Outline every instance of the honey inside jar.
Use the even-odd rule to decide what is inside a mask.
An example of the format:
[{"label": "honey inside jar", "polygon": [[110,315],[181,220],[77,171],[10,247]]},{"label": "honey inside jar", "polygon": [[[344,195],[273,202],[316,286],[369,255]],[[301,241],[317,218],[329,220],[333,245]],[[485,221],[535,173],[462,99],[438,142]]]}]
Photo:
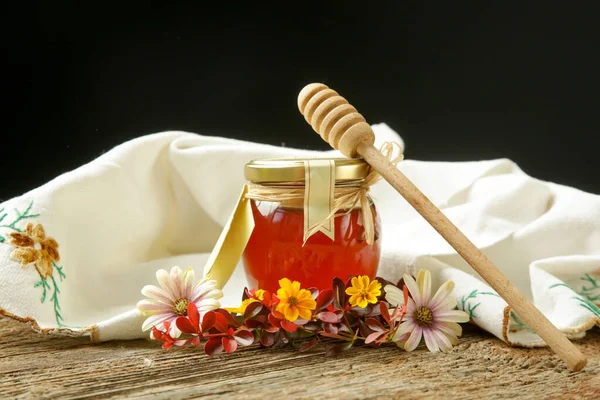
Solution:
[{"label": "honey inside jar", "polygon": [[[338,211],[333,219],[335,236],[333,240],[321,232],[317,232],[304,241],[305,225],[303,199],[298,198],[277,201],[259,200],[250,200],[255,226],[242,257],[247,279],[251,288],[258,288],[276,292],[279,287],[278,281],[283,278],[299,281],[303,287],[315,287],[321,290],[331,287],[332,280],[337,276],[345,281],[350,275],[367,275],[372,279],[376,275],[380,257],[380,220],[375,206],[369,199],[368,203],[371,210],[374,225],[373,244],[367,243],[362,209],[360,204]],[[298,160],[287,162],[279,160],[270,164],[266,161],[254,169],[246,167],[246,178],[254,182],[260,181],[260,184],[279,188],[277,193],[283,193],[284,199],[286,187],[301,193],[303,189],[304,167]],[[336,163],[336,183],[345,187],[359,187],[369,170],[362,160],[339,159]],[[275,181],[264,181],[269,176]]]}]

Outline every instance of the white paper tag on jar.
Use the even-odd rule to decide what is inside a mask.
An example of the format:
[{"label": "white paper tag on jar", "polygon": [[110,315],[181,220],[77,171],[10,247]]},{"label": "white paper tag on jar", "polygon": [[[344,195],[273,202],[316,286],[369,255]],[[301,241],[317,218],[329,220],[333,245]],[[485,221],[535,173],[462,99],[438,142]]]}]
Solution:
[{"label": "white paper tag on jar", "polygon": [[320,231],[332,240],[335,238],[335,231],[334,218],[328,218],[333,207],[335,184],[335,162],[332,160],[304,160],[305,172],[304,220],[304,243],[314,234]]}]

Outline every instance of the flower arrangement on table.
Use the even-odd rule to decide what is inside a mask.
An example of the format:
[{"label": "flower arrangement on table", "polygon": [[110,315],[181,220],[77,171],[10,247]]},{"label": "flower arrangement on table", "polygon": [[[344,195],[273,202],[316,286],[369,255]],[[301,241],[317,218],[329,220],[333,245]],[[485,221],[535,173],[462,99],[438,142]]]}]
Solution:
[{"label": "flower arrangement on table", "polygon": [[150,337],[163,343],[162,348],[192,346],[203,347],[206,354],[213,355],[223,352],[232,353],[240,347],[258,344],[262,347],[275,347],[289,344],[305,352],[321,343],[336,342],[326,351],[326,355],[337,355],[359,342],[376,348],[391,341],[408,352],[414,350],[423,338],[428,349],[433,352],[450,350],[462,332],[459,322],[469,322],[468,314],[456,309],[456,301],[451,295],[455,283],[447,281],[432,295],[431,273],[426,270],[419,270],[416,279],[406,273],[397,285],[380,278],[372,280],[367,276],[353,276],[346,283],[335,277],[331,289],[301,288],[301,283],[284,278],[279,281],[280,287],[275,294],[265,290],[244,290],[240,308],[220,308],[219,299],[223,296],[216,283],[207,276],[195,283],[195,273],[190,267],[184,272],[178,267],[173,267],[170,272],[159,270],[156,274],[160,287],[149,285],[142,288],[142,293],[149,298],[138,302],[137,308],[148,317],[141,328],[151,331]]}]

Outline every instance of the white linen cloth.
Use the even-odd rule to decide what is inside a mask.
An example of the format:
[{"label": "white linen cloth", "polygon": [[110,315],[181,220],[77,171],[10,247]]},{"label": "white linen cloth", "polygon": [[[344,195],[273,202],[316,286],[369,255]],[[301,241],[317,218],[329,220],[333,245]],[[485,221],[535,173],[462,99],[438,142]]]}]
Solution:
[{"label": "white linen cloth", "polygon": [[[126,142],[95,160],[40,187],[0,205],[0,313],[32,323],[34,329],[48,333],[91,336],[94,341],[148,337],[140,328],[144,318],[135,308],[142,286],[155,283],[155,270],[191,266],[200,277],[205,262],[233,208],[244,182],[243,165],[252,159],[263,157],[309,156],[319,153],[181,132],[163,132]],[[510,159],[470,162],[425,162],[405,160],[398,167],[523,291],[558,328],[572,338],[580,338],[600,320],[600,196],[528,177]],[[544,345],[538,336],[534,334],[449,246],[384,180],[371,189],[383,222],[383,246],[379,275],[395,282],[407,269],[411,272],[423,267],[432,270],[435,285],[449,279],[455,280],[458,307],[470,313],[473,322],[510,344],[526,346]],[[28,223],[43,226],[46,238],[55,238],[61,258],[44,280],[33,265],[22,267],[8,233],[26,229]],[[225,287],[222,305],[238,306],[245,280],[240,264]],[[378,143],[402,140],[385,124],[374,125]],[[42,241],[39,229],[28,232]],[[36,243],[37,254],[45,249]]]}]

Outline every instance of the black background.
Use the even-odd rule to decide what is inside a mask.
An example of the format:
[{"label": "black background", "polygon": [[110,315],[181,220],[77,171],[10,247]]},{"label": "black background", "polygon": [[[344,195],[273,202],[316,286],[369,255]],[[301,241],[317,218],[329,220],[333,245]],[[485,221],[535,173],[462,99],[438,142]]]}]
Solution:
[{"label": "black background", "polygon": [[329,148],[306,124],[296,108],[296,94],[307,82],[325,82],[353,103],[370,123],[385,122],[404,136],[407,158],[426,160],[474,160],[508,157],[533,176],[600,194],[600,162],[598,155],[600,72],[598,6],[581,2],[423,2],[410,3],[398,1],[369,6],[364,2],[280,2],[278,7],[251,2],[244,5],[227,2],[205,6],[157,5],[150,2],[112,8],[104,3],[78,5],[65,2],[47,2],[5,12],[4,23],[13,26],[5,35],[5,64],[10,69],[2,75],[6,120],[2,141],[4,157],[0,157],[3,178],[0,196],[3,200],[27,191],[102,154],[123,141],[159,131],[175,129],[310,149]]}]

